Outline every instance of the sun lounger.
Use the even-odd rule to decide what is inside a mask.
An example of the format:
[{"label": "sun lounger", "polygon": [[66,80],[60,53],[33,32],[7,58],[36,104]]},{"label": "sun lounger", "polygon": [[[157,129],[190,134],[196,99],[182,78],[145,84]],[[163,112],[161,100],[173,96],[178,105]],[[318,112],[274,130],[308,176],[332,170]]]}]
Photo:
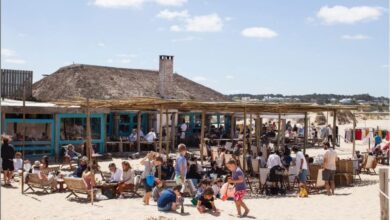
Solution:
[{"label": "sun lounger", "polygon": [[55,179],[53,178],[49,180],[43,180],[39,178],[38,174],[33,174],[29,173],[27,176],[26,186],[27,184],[28,188],[23,192],[27,192],[29,190],[33,190],[31,191],[35,192],[34,188],[41,189],[42,189],[44,193],[49,193],[49,191],[53,192],[52,185],[53,187]]},{"label": "sun lounger", "polygon": [[[64,178],[64,181],[67,186],[67,188],[70,192],[70,194],[65,198],[68,198],[73,195],[74,196],[77,198],[81,198],[77,195],[80,194],[90,195],[91,192],[92,191],[87,189],[83,179],[81,178]],[[95,195],[96,191],[98,190],[96,189],[91,190],[93,191],[94,195]]]}]

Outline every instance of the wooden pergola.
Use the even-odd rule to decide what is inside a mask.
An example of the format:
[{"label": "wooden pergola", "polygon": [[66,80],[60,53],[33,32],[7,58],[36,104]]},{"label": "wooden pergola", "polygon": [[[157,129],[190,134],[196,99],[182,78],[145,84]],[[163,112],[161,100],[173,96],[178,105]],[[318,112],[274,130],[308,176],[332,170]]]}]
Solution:
[{"label": "wooden pergola", "polygon": [[[278,116],[278,129],[277,144],[279,144],[281,137],[281,133],[280,129],[282,125],[282,119],[281,118],[283,114],[297,114],[304,115],[304,151],[308,143],[308,112],[333,112],[333,136],[336,137],[336,126],[337,112],[345,110],[352,111],[358,110],[358,106],[325,105],[321,105],[301,103],[266,103],[258,102],[254,103],[250,102],[207,102],[188,100],[170,100],[154,98],[143,98],[134,98],[130,100],[89,100],[88,102],[84,99],[78,99],[71,101],[60,101],[54,102],[60,106],[79,106],[88,110],[95,109],[108,109],[111,111],[134,111],[138,112],[137,117],[138,122],[141,120],[141,113],[152,111],[160,114],[159,132],[159,151],[161,152],[163,142],[162,137],[162,122],[163,114],[166,114],[166,122],[168,125],[168,114],[175,114],[178,112],[200,112],[202,121],[201,126],[200,149],[201,161],[203,165],[203,151],[205,144],[204,133],[205,135],[205,124],[206,114],[216,112],[230,114],[234,118],[236,114],[243,114],[244,128],[246,128],[248,114],[252,125],[253,116],[255,116],[255,129],[257,150],[260,146],[259,135],[261,128],[262,121],[261,114],[273,114]],[[243,147],[244,155],[246,155],[247,147],[246,129],[244,130]],[[137,134],[137,148],[140,152],[140,138]],[[174,128],[170,136],[174,147]],[[175,117],[172,117],[171,124],[173,129]],[[353,141],[353,150],[352,155],[355,151],[355,141]],[[138,134],[140,130],[140,123],[138,123],[137,130]],[[354,129],[357,122],[354,117]],[[169,151],[167,137],[167,152]],[[87,126],[89,126],[87,119]],[[232,125],[232,132],[234,132]]]}]

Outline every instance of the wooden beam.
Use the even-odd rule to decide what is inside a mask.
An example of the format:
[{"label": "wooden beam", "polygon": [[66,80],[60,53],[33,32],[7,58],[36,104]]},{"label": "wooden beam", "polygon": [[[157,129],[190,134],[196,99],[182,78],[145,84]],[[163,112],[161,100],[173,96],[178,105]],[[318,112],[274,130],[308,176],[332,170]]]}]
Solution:
[{"label": "wooden beam", "polygon": [[165,125],[166,129],[166,137],[165,135],[166,143],[166,153],[168,157],[169,149],[169,145],[170,135],[168,134],[170,134],[169,130],[170,132],[169,120],[169,116],[168,109],[166,109],[166,125],[165,123],[166,127]]},{"label": "wooden beam", "polygon": [[260,133],[261,129],[260,116],[261,115],[257,114],[257,117],[255,121],[255,127],[256,143],[256,155],[257,153],[256,157],[259,153],[260,149]]},{"label": "wooden beam", "polygon": [[[249,135],[249,149],[251,149],[252,143],[252,130],[253,124],[252,119],[253,121],[252,113],[250,113],[250,123],[249,127],[250,125],[249,132],[250,132]],[[253,151],[252,154],[254,153]]]},{"label": "wooden beam", "polygon": [[333,135],[332,145],[335,147],[337,143],[336,144],[337,135],[336,131],[337,123],[337,110],[334,110],[333,113],[333,133],[332,137]]},{"label": "wooden beam", "polygon": [[141,144],[140,138],[141,138],[139,134],[140,134],[141,126],[141,117],[142,113],[140,110],[137,114],[137,137],[136,135],[137,139],[137,150],[139,154],[141,150],[141,147],[140,142]]},{"label": "wooden beam", "polygon": [[204,141],[205,127],[205,121],[206,115],[205,111],[202,112],[201,121],[202,119],[201,126],[201,135],[200,139],[201,137],[200,143],[201,141],[200,145],[201,165],[203,165],[204,158],[203,157],[203,151],[205,146],[203,145],[205,145]]},{"label": "wooden beam", "polygon": [[230,128],[231,141],[233,144],[233,141],[235,133],[235,123],[236,125],[235,120],[234,113],[231,113],[231,130]]},{"label": "wooden beam", "polygon": [[275,150],[279,150],[280,148],[281,132],[281,115],[279,112],[278,117],[278,130],[277,141],[277,145],[276,143],[277,149]]},{"label": "wooden beam", "polygon": [[303,152],[305,155],[306,151],[306,150],[308,142],[308,114],[306,111],[304,119],[304,147]]},{"label": "wooden beam", "polygon": [[246,121],[247,117],[247,111],[245,107],[244,110],[244,120],[243,141],[243,164],[240,165],[242,166],[244,173],[246,169],[246,156],[247,148],[246,144],[247,146],[246,129],[247,131],[246,127],[247,125]]},{"label": "wooden beam", "polygon": [[355,147],[356,149],[356,133],[355,135],[356,129],[356,118],[354,113],[352,113],[353,123],[352,139],[353,144],[352,153],[352,158],[356,158]]},{"label": "wooden beam", "polygon": [[388,190],[389,186],[388,173],[388,169],[386,168],[381,168],[379,171],[379,175],[380,195],[379,193],[380,200],[381,220],[389,220],[389,200],[388,198],[389,194]]},{"label": "wooden beam", "polygon": [[[161,155],[162,147],[162,123],[163,111],[163,107],[161,104],[160,108],[159,123],[159,152]],[[158,166],[158,178],[161,179],[161,166],[162,165]]]},{"label": "wooden beam", "polygon": [[175,145],[176,133],[176,113],[172,113],[171,120],[172,121],[171,126],[171,136],[172,144],[171,142],[172,146],[171,149],[175,149]]}]

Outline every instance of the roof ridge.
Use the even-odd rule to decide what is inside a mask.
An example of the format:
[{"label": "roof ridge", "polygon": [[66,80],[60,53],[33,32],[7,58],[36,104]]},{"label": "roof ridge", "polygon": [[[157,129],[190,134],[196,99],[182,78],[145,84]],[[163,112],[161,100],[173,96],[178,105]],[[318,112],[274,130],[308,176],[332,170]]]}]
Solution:
[{"label": "roof ridge", "polygon": [[159,72],[159,70],[146,69],[136,68],[128,68],[122,67],[106,66],[91,64],[83,64],[76,63],[61,67],[56,71],[62,70],[74,68],[81,67],[87,67],[102,68],[111,69],[128,70],[133,70],[146,71],[155,72]]}]

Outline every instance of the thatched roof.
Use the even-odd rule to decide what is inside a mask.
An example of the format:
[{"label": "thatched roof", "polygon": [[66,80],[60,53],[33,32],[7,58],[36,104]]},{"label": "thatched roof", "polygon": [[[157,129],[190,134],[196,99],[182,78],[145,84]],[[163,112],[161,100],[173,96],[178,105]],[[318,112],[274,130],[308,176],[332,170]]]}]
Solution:
[{"label": "thatched roof", "polygon": [[187,111],[226,112],[233,113],[237,112],[260,113],[294,113],[317,112],[329,111],[352,110],[358,110],[357,106],[322,105],[311,104],[283,103],[255,103],[233,102],[211,102],[187,100],[167,100],[151,98],[137,98],[135,97],[128,100],[89,100],[88,105],[86,99],[81,99],[69,101],[59,101],[55,103],[61,106],[68,106],[77,105],[83,108],[88,107],[92,109],[102,108],[100,109],[123,110],[135,110],[154,111],[162,109],[176,109],[180,111]]},{"label": "thatched roof", "polygon": [[[109,67],[77,64],[63,67],[50,75],[33,84],[33,97],[40,101],[71,100],[80,97],[104,100],[127,99],[135,97],[148,97],[161,98],[158,87],[159,77],[159,72],[154,70],[132,69]],[[230,100],[226,96],[209,88],[199,84],[178,74],[173,74],[174,83],[173,94],[175,99],[181,99],[205,101],[225,101]]]}]

